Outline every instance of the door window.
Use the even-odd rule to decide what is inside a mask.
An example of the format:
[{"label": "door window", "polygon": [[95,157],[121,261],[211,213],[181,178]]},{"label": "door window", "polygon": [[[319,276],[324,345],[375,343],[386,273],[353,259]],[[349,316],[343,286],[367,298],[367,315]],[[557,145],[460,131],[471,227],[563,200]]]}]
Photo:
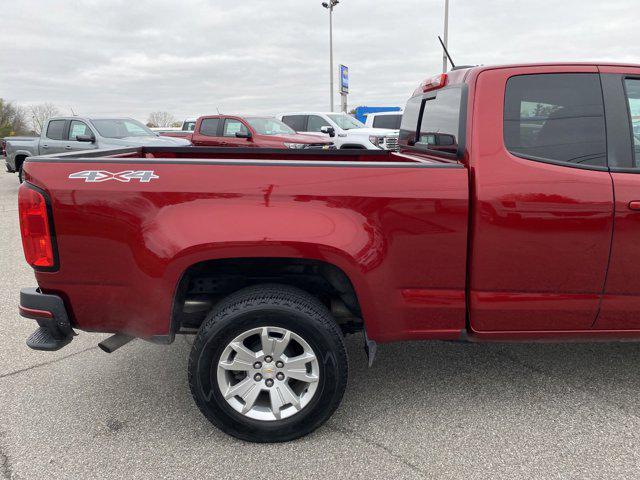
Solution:
[{"label": "door window", "polygon": [[52,140],[64,140],[64,128],[66,121],[64,120],[53,120],[49,122],[47,129],[46,137]]},{"label": "door window", "polygon": [[602,91],[598,74],[570,73],[561,74],[546,74],[524,75],[511,77],[507,83],[505,98],[503,131],[505,144],[508,151],[517,156],[529,159],[566,164],[606,167],[606,136]]},{"label": "door window", "polygon": [[69,140],[76,141],[76,137],[86,135],[91,136],[92,133],[88,126],[83,122],[77,120],[73,120],[70,125],[69,136]]},{"label": "door window", "polygon": [[635,168],[640,168],[640,79],[625,79],[625,88],[629,109],[630,121],[630,125],[632,133],[634,156],[634,164]]},{"label": "door window", "polygon": [[298,132],[302,131],[306,131],[307,117],[306,115],[288,115],[282,117],[282,121],[295,131]]},{"label": "door window", "polygon": [[218,129],[220,118],[209,118],[201,120],[200,129],[200,134],[207,136],[218,136]]},{"label": "door window", "polygon": [[243,123],[238,120],[234,119],[226,119],[224,125],[223,137],[235,137],[236,133],[240,132],[243,133],[248,133],[247,127]]},{"label": "door window", "polygon": [[308,115],[308,121],[307,128],[303,131],[314,132],[320,132],[322,127],[331,125],[321,117],[317,115]]}]

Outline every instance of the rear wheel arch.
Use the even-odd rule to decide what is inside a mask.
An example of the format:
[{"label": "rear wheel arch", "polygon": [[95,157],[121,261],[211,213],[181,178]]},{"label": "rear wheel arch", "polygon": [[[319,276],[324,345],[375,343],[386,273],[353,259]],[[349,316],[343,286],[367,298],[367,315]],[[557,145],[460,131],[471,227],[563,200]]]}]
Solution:
[{"label": "rear wheel arch", "polygon": [[333,263],[315,259],[284,257],[238,257],[206,260],[191,265],[184,270],[176,284],[171,315],[171,334],[199,327],[209,310],[229,296],[240,290],[257,284],[272,283],[295,286],[321,300],[337,319],[345,333],[352,333],[360,330],[365,326],[359,299],[354,281],[343,269]]}]

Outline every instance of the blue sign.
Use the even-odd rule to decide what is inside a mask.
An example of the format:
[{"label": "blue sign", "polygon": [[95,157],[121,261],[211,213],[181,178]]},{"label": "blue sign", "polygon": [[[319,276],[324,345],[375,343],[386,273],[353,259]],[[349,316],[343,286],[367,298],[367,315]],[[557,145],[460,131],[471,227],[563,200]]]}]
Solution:
[{"label": "blue sign", "polygon": [[349,92],[349,78],[348,67],[344,65],[340,65],[340,89],[341,93],[346,94],[350,93]]}]

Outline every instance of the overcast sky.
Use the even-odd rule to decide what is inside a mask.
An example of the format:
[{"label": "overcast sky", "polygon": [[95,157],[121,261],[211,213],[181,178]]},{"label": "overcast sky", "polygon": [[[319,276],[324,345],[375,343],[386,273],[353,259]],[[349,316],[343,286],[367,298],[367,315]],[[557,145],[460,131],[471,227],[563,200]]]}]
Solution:
[{"label": "overcast sky", "polygon": [[[145,121],[150,111],[167,110],[179,118],[217,112],[266,114],[299,109],[327,110],[329,105],[328,14],[319,0],[48,0],[0,0],[0,97],[25,105],[52,101],[68,114],[71,107],[79,115],[127,115]],[[637,36],[640,13],[639,0],[521,0],[450,0],[450,49],[457,64],[489,64],[538,61],[614,60],[640,63],[640,43]],[[420,80],[441,70],[441,54],[436,36],[442,32],[444,0],[342,0],[334,12],[334,61],[350,66],[350,105],[403,105]]]}]

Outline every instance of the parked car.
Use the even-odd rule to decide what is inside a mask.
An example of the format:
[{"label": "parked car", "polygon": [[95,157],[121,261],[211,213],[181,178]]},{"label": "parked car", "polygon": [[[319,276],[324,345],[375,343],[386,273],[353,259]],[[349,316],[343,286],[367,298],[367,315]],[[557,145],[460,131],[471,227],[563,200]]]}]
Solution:
[{"label": "parked car", "polygon": [[7,170],[11,172],[18,172],[19,180],[23,181],[22,167],[25,159],[31,156],[92,149],[128,146],[152,145],[171,145],[178,146],[191,145],[188,140],[160,137],[143,124],[131,118],[74,117],[57,117],[49,119],[44,126],[40,137],[6,137],[6,160]]},{"label": "parked car", "polygon": [[403,113],[402,111],[395,111],[393,112],[383,112],[371,113],[366,116],[365,126],[372,128],[381,128],[399,130],[401,124]]},{"label": "parked car", "polygon": [[378,343],[406,340],[502,341],[640,339],[640,248],[640,142],[632,133],[629,111],[640,107],[640,65],[553,64],[459,69],[424,81],[407,102],[400,131],[400,153],[379,150],[327,151],[152,147],[28,158],[24,166],[26,182],[19,187],[19,214],[25,257],[35,271],[38,287],[20,291],[20,315],[38,321],[38,328],[27,342],[32,349],[55,350],[72,341],[74,329],[116,333],[100,345],[110,352],[135,337],[168,344],[180,333],[196,334],[187,370],[191,392],[203,415],[226,432],[249,441],[287,441],[313,431],[335,412],[345,389],[348,365],[342,334],[363,331],[369,363],[373,361]]},{"label": "parked car", "polygon": [[279,148],[296,149],[328,149],[333,147],[333,143],[328,139],[322,139],[315,136],[298,134],[282,122],[272,117],[258,116],[214,115],[199,117],[194,130],[188,139],[196,146],[239,147]]},{"label": "parked car", "polygon": [[347,149],[396,150],[398,146],[398,130],[368,128],[362,123],[353,117],[345,113],[303,112],[295,112],[291,113],[283,113],[276,116],[294,130],[300,133],[330,137],[337,148]]}]

